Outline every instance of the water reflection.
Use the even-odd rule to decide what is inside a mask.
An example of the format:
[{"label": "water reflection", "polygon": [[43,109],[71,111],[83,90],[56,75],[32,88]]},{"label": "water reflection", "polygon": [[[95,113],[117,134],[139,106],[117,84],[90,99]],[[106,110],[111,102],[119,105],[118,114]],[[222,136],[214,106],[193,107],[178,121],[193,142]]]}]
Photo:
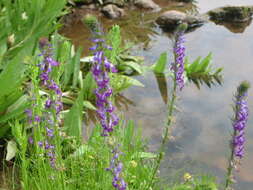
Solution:
[{"label": "water reflection", "polygon": [[250,20],[249,20],[245,22],[235,22],[237,23],[229,22],[216,22],[217,25],[221,25],[228,29],[230,32],[237,33],[243,33],[247,27],[251,24],[252,20],[251,18]]},{"label": "water reflection", "polygon": [[168,94],[167,81],[164,74],[155,74],[155,76],[158,86],[159,91],[163,100],[166,105],[168,101]]}]

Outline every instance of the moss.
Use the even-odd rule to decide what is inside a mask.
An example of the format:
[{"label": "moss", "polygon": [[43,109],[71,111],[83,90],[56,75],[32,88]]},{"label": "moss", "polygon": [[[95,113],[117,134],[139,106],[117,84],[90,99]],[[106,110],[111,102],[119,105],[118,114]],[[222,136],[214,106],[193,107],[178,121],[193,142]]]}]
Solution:
[{"label": "moss", "polygon": [[251,17],[253,13],[253,7],[236,7],[233,6],[229,7],[225,7],[216,9],[208,12],[209,16],[210,16],[211,20],[219,21],[234,22],[243,22],[248,20],[252,18]]}]

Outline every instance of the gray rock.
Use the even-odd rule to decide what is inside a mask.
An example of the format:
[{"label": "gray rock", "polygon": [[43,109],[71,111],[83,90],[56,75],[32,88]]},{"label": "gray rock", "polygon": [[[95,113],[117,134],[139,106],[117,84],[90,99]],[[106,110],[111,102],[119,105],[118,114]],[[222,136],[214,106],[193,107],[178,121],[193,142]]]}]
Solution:
[{"label": "gray rock", "polygon": [[203,25],[207,20],[203,17],[202,16],[190,15],[187,14],[179,11],[171,10],[172,11],[167,11],[163,13],[156,19],[156,23],[162,28],[166,30],[174,30],[179,24],[183,23],[187,23],[188,25],[188,29],[190,29]]},{"label": "gray rock", "polygon": [[191,3],[195,1],[193,0],[174,0],[174,1],[186,3]]},{"label": "gray rock", "polygon": [[213,21],[220,22],[218,21],[225,22],[245,22],[249,21],[252,17],[253,13],[253,6],[226,6],[228,7],[223,7],[212,10],[207,13],[210,17],[211,20]]},{"label": "gray rock", "polygon": [[104,5],[111,4],[117,5],[119,7],[123,7],[125,5],[125,1],[123,0],[103,0],[103,3]]},{"label": "gray rock", "polygon": [[114,19],[119,18],[125,15],[125,13],[123,9],[118,7],[117,6],[113,4],[109,4],[109,5],[104,6],[101,11],[103,12],[105,16],[111,19]]},{"label": "gray rock", "polygon": [[145,9],[149,9],[153,10],[161,8],[155,3],[151,0],[135,0],[134,4],[139,8]]}]

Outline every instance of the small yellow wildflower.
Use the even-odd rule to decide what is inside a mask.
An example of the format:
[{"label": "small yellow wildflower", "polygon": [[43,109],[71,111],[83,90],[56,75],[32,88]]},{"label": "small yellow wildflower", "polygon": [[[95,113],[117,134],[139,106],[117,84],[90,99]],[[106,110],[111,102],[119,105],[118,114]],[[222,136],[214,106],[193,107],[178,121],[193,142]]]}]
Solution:
[{"label": "small yellow wildflower", "polygon": [[192,177],[189,173],[185,173],[184,175],[184,179],[185,181],[189,181]]},{"label": "small yellow wildflower", "polygon": [[133,159],[131,162],[130,160],[130,165],[134,168],[136,168],[138,164],[137,165],[137,161],[136,163]]}]

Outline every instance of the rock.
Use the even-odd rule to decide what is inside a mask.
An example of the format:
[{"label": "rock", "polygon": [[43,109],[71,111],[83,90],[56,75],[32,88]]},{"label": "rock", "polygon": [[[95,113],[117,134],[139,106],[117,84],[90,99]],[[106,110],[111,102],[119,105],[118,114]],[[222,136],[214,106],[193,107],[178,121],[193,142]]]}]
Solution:
[{"label": "rock", "polygon": [[225,22],[245,22],[251,19],[251,18],[253,14],[253,6],[226,6],[228,7],[223,7],[212,10],[207,13],[209,15],[211,20],[213,21],[220,22],[218,21]]},{"label": "rock", "polygon": [[123,0],[103,0],[103,4],[105,5],[112,4],[117,5],[119,7],[123,7],[125,5],[125,1]]},{"label": "rock", "polygon": [[81,9],[86,10],[97,10],[97,6],[94,4],[90,4],[86,5],[82,5],[81,8]]},{"label": "rock", "polygon": [[156,19],[156,23],[162,28],[166,30],[172,30],[176,29],[179,24],[182,23],[187,23],[188,25],[188,30],[203,25],[206,21],[206,19],[204,17],[200,16],[189,15],[185,13],[179,11],[171,10],[172,11],[167,11],[163,13]]},{"label": "rock", "polygon": [[119,18],[125,15],[125,13],[123,9],[118,7],[117,6],[113,4],[109,4],[109,5],[104,6],[101,11],[102,11],[104,15],[111,19],[114,19]]},{"label": "rock", "polygon": [[174,1],[186,3],[191,3],[195,1],[193,0],[174,0]]},{"label": "rock", "polygon": [[91,4],[95,2],[92,0],[69,0],[68,2],[72,4]]},{"label": "rock", "polygon": [[161,8],[158,6],[158,5],[151,0],[135,0],[134,4],[139,8],[146,9],[150,9],[152,10]]}]

